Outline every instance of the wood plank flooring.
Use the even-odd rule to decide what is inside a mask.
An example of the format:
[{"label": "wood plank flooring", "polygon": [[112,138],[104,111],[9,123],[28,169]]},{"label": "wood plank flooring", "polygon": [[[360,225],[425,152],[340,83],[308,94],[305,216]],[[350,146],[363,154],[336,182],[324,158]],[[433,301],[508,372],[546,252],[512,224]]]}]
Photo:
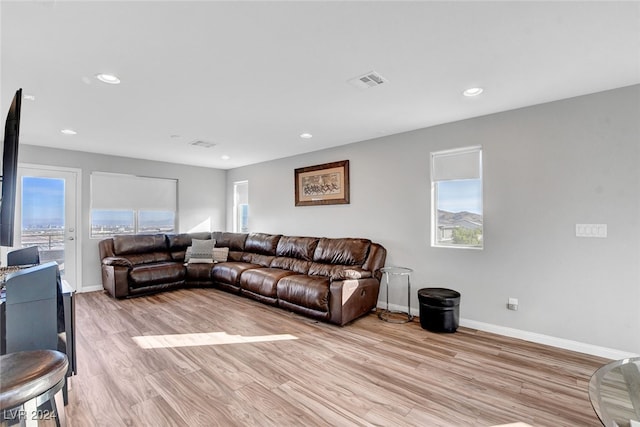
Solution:
[{"label": "wood plank flooring", "polygon": [[[488,426],[520,422],[535,426],[600,426],[588,400],[588,381],[591,374],[608,360],[464,328],[453,334],[436,334],[423,330],[417,321],[401,325],[381,322],[373,312],[343,328],[319,322],[215,289],[186,289],[126,300],[113,300],[101,291],[76,295],[77,356],[79,373],[72,378],[69,405],[65,408],[71,426]],[[158,336],[149,343],[166,347],[143,348],[133,337]]]}]

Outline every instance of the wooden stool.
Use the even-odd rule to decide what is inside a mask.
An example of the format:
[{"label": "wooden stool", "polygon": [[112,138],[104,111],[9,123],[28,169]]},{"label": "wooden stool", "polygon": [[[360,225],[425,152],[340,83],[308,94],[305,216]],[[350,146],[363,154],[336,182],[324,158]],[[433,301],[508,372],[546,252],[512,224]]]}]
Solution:
[{"label": "wooden stool", "polygon": [[[3,416],[3,420],[19,420],[21,426],[38,426],[38,420],[55,419],[57,426],[66,426],[62,389],[65,383],[68,366],[68,360],[66,355],[60,352],[52,350],[35,350],[12,353],[0,356],[0,410]],[[39,405],[50,401],[51,409],[38,409]]]}]

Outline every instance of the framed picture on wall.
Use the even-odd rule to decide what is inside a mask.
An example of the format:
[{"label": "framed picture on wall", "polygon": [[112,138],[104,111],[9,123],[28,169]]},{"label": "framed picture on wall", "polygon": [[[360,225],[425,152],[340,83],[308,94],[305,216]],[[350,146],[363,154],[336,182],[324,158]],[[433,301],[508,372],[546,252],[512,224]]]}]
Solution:
[{"label": "framed picture on wall", "polygon": [[349,204],[349,160],[335,162],[295,169],[295,206],[329,205],[332,204]]}]

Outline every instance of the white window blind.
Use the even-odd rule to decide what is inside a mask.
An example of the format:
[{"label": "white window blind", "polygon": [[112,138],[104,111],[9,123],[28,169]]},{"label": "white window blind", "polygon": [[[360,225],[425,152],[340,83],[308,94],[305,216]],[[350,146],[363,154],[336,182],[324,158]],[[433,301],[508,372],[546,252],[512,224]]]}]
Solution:
[{"label": "white window blind", "polygon": [[147,210],[176,211],[177,201],[177,180],[173,179],[142,177],[131,175],[95,172],[91,176],[91,209],[121,210]]},{"label": "white window blind", "polygon": [[481,176],[481,146],[443,151],[432,153],[432,168],[431,173],[432,177],[432,181],[441,181],[471,179],[479,179]]}]

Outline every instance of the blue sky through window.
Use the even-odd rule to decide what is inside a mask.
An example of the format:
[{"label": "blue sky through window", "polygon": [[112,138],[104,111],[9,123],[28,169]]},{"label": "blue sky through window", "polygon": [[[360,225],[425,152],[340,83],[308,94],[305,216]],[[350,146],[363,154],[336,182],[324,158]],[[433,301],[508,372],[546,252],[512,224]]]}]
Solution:
[{"label": "blue sky through window", "polygon": [[[64,179],[37,177],[23,177],[22,184],[22,228],[30,228],[50,225],[56,227],[64,226]],[[453,180],[451,181],[439,181],[438,186],[438,205],[439,209],[451,212],[460,212],[464,211],[482,214],[482,185],[481,180]],[[92,215],[92,224],[97,225],[130,224],[133,220],[131,211],[107,211],[93,210]],[[167,212],[152,212],[146,211],[144,221],[153,222],[167,220]]]},{"label": "blue sky through window", "polygon": [[438,189],[437,193],[438,197],[438,209],[454,213],[465,211],[482,215],[482,181],[479,179],[472,179],[468,180],[438,181]]},{"label": "blue sky through window", "polygon": [[23,177],[22,182],[22,229],[52,225],[50,226],[59,227],[64,226],[64,202],[65,184],[63,179],[36,177]]}]

